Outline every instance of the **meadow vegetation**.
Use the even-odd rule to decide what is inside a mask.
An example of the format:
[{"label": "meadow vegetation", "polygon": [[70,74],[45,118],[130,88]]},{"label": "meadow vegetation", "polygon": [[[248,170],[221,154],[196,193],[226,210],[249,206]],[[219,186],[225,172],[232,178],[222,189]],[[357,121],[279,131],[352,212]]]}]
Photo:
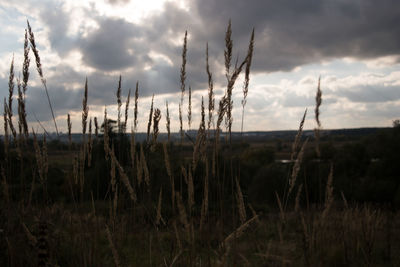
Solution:
[{"label": "meadow vegetation", "polygon": [[[314,111],[316,126],[314,136],[303,136],[303,127],[307,111],[299,115],[300,123],[297,135],[291,140],[281,140],[255,145],[244,136],[239,140],[232,139],[232,91],[236,86],[243,89],[241,128],[242,132],[254,45],[254,29],[250,34],[248,50],[243,59],[232,63],[233,48],[231,23],[229,22],[225,37],[225,57],[226,91],[220,101],[215,100],[212,71],[208,63],[208,44],[205,53],[205,69],[208,79],[208,96],[201,101],[201,120],[198,126],[192,120],[192,88],[186,86],[186,54],[189,46],[186,32],[183,41],[179,107],[180,139],[172,138],[168,102],[164,112],[151,104],[148,117],[146,139],[140,142],[136,141],[140,87],[138,82],[131,100],[131,91],[124,101],[121,96],[122,76],[116,84],[117,118],[110,118],[105,108],[103,118],[91,117],[88,102],[89,81],[84,82],[82,96],[82,141],[73,143],[70,113],[65,116],[68,129],[68,143],[49,139],[45,128],[42,135],[29,128],[25,106],[29,80],[30,54],[32,50],[38,73],[45,91],[57,134],[58,130],[33,32],[29,24],[25,34],[22,80],[14,77],[14,62],[11,63],[9,77],[9,98],[4,100],[4,134],[0,144],[1,173],[0,232],[0,266],[368,266],[395,266],[400,264],[400,212],[400,191],[397,166],[400,159],[400,128],[398,123],[373,135],[355,139],[333,139],[323,131],[320,110],[323,98],[320,81],[316,86],[316,103]],[[188,130],[195,126],[197,133],[193,139],[185,134],[184,118],[188,120]],[[164,125],[164,115],[167,140],[160,141],[159,134]],[[282,153],[290,160],[285,164],[275,161]],[[13,115],[14,94],[18,102],[17,115]],[[239,86],[235,83],[240,75],[244,75],[244,84]],[[127,129],[129,119],[133,121],[133,129]],[[133,109],[133,119],[129,118],[129,108]],[[184,107],[186,94],[188,106]]]}]

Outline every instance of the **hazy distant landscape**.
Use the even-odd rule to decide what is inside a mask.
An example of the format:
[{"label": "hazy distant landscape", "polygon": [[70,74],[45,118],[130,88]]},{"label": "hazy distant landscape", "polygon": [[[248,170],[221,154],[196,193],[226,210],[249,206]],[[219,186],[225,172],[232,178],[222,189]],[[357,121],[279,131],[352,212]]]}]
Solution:
[{"label": "hazy distant landscape", "polygon": [[[364,41],[376,39],[367,32],[354,41],[347,31],[356,35],[364,29],[362,16],[370,15],[371,26],[383,31],[374,19],[396,16],[385,4],[372,16],[368,4],[351,2],[344,6],[338,4],[288,5],[300,23],[288,25],[270,13],[267,20],[254,7],[276,7],[281,15],[287,15],[283,4],[252,2],[243,14],[256,24],[254,28],[244,28],[240,23],[236,37],[234,21],[242,21],[237,17],[227,18],[223,28],[216,22],[209,32],[211,40],[199,49],[198,42],[206,35],[195,22],[189,25],[194,31],[165,29],[166,34],[178,34],[157,46],[161,32],[138,21],[127,21],[123,11],[133,7],[133,1],[112,0],[86,6],[64,0],[45,16],[32,7],[32,15],[25,15],[31,4],[22,1],[20,7],[0,2],[0,13],[31,17],[40,27],[23,18],[23,31],[18,38],[24,52],[7,58],[7,71],[0,78],[5,89],[0,144],[0,266],[399,266],[400,261],[400,185],[398,165],[400,161],[400,133],[398,80],[397,45],[370,48]],[[219,4],[210,0],[204,8],[195,1],[163,2],[161,11],[149,6],[135,6],[141,10],[150,10],[141,20],[161,26],[193,12],[193,17],[214,13]],[[341,34],[348,38],[333,49],[326,41],[332,39],[316,29],[308,33],[306,13],[311,21],[326,14],[322,27],[336,33],[336,24],[330,24],[331,13],[351,20]],[[320,38],[319,43],[298,39],[296,45],[286,47],[292,28]],[[78,19],[68,27],[64,25],[77,14],[78,9],[97,23],[86,24]],[[121,13],[119,19],[104,11],[105,6]],[[224,46],[219,53],[213,36],[217,34]],[[136,40],[122,39],[120,31],[137,36]],[[225,8],[233,15],[241,9],[238,1],[238,6]],[[15,29],[22,26],[9,17]],[[394,35],[388,23],[386,36]],[[283,42],[278,46],[269,35]],[[267,59],[262,51],[274,52]],[[139,39],[155,41],[143,45]],[[320,66],[322,74],[313,72]],[[205,29],[208,22],[201,20]]]}]

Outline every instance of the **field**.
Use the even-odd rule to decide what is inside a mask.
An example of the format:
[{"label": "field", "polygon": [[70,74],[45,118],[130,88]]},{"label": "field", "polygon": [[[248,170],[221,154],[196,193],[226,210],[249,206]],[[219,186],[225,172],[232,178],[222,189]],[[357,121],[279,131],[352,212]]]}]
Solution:
[{"label": "field", "polygon": [[[212,75],[208,67],[208,52],[206,57],[208,78],[208,107],[202,102],[201,122],[196,131],[184,131],[183,126],[184,109],[190,125],[191,119],[191,90],[187,92],[185,84],[186,34],[182,50],[181,85],[181,104],[187,93],[189,99],[187,108],[179,105],[180,132],[170,133],[170,118],[167,114],[166,133],[160,133],[161,110],[150,107],[147,133],[137,133],[137,106],[140,91],[137,85],[132,106],[134,110],[133,129],[128,131],[127,126],[130,97],[126,99],[124,111],[121,96],[121,76],[116,87],[117,118],[110,118],[105,109],[103,118],[89,118],[89,107],[87,103],[87,81],[82,94],[82,132],[78,136],[79,141],[74,141],[68,113],[69,134],[50,139],[46,132],[39,134],[29,129],[26,119],[25,98],[29,77],[29,54],[31,49],[45,92],[47,87],[33,33],[29,25],[25,40],[25,60],[22,80],[17,79],[18,118],[13,117],[12,103],[15,85],[13,62],[10,68],[9,99],[4,101],[4,135],[0,144],[1,174],[0,231],[0,266],[367,266],[400,266],[400,191],[397,166],[400,159],[400,122],[395,121],[392,128],[339,132],[322,130],[319,112],[323,97],[320,84],[316,85],[316,104],[314,112],[317,128],[312,132],[302,130],[307,111],[303,115],[297,132],[277,135],[269,138],[244,132],[232,132],[232,91],[239,75],[244,74],[242,110],[244,115],[253,53],[254,31],[250,38],[249,47],[244,60],[232,66],[232,45],[230,23],[226,32],[225,64],[227,80],[226,93],[219,102],[215,103]],[[49,96],[45,101],[54,113]],[[56,130],[58,124],[53,116]]]}]

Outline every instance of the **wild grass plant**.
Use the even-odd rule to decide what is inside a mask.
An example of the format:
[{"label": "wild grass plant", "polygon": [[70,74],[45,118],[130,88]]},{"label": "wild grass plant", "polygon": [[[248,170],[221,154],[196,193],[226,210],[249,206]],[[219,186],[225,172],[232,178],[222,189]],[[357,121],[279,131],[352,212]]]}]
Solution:
[{"label": "wild grass plant", "polygon": [[[171,138],[170,115],[167,102],[164,116],[160,108],[154,107],[153,95],[148,119],[146,141],[136,142],[138,120],[139,82],[136,83],[133,125],[129,136],[126,129],[129,118],[130,90],[125,101],[124,119],[122,112],[123,100],[121,95],[122,77],[119,77],[116,92],[118,113],[116,121],[110,118],[105,108],[103,121],[100,127],[97,117],[93,118],[95,131],[93,135],[88,98],[89,80],[84,83],[82,109],[82,140],[79,144],[72,141],[72,126],[70,114],[67,115],[68,143],[63,149],[50,148],[45,132],[39,141],[39,135],[32,129],[30,135],[26,117],[25,94],[28,89],[30,48],[35,55],[37,70],[45,89],[57,133],[57,126],[33,33],[29,24],[25,36],[22,83],[17,79],[18,95],[18,133],[15,127],[12,108],[14,90],[14,60],[11,64],[9,76],[9,98],[4,100],[4,121],[3,156],[1,164],[0,244],[1,248],[0,265],[5,266],[323,266],[381,266],[398,264],[400,243],[395,237],[400,228],[399,212],[377,206],[359,203],[349,204],[341,191],[342,201],[335,199],[335,166],[331,161],[325,177],[317,180],[326,187],[317,194],[325,194],[325,201],[309,203],[310,192],[314,191],[303,178],[304,164],[311,150],[308,144],[313,143],[317,157],[321,159],[320,138],[322,129],[319,116],[322,94],[320,80],[317,88],[315,113],[317,126],[313,142],[302,136],[307,110],[305,111],[291,148],[292,165],[287,169],[282,189],[271,188],[277,203],[267,209],[258,203],[251,203],[252,196],[244,179],[241,158],[235,150],[235,146],[245,145],[243,139],[237,144],[232,139],[232,92],[239,76],[244,68],[241,132],[243,133],[244,113],[249,86],[251,66],[254,48],[254,29],[251,34],[248,51],[244,59],[233,66],[231,61],[233,52],[232,27],[229,21],[225,37],[225,73],[227,81],[225,93],[219,101],[216,115],[213,78],[209,63],[207,43],[205,68],[208,79],[208,114],[202,97],[201,106],[201,119],[195,140],[185,138],[183,116],[186,86],[186,54],[190,44],[185,31],[180,74],[180,97],[179,101],[180,139],[176,144]],[[50,163],[58,150],[68,151],[70,161],[61,166],[59,162]],[[188,101],[188,128],[192,128],[192,94],[189,86]],[[159,138],[162,117],[166,119],[167,141],[161,142]],[[224,119],[227,139],[221,138]]]}]

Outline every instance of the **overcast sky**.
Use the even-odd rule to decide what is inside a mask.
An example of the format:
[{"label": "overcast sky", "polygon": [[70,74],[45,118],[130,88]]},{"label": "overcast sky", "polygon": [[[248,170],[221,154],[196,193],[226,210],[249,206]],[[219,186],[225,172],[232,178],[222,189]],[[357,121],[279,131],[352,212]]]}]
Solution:
[{"label": "overcast sky", "polygon": [[[246,131],[296,129],[305,109],[309,110],[305,128],[311,129],[315,127],[313,114],[318,77],[320,76],[323,99],[321,110],[321,122],[324,129],[379,126],[391,126],[393,120],[400,117],[400,1],[396,0],[219,0],[179,0],[175,1],[155,0],[100,0],[94,1],[72,0],[0,0],[0,97],[7,97],[9,68],[14,53],[16,76],[20,75],[22,66],[24,32],[28,18],[34,32],[59,127],[65,133],[67,113],[72,115],[74,131],[80,131],[81,106],[85,77],[89,80],[89,116],[102,118],[105,105],[111,117],[116,117],[116,91],[119,75],[122,75],[122,93],[125,100],[129,89],[133,89],[139,80],[139,131],[145,131],[151,95],[155,94],[155,106],[162,110],[162,131],[165,131],[165,101],[169,103],[173,132],[179,129],[178,106],[180,95],[180,72],[182,47],[185,30],[188,30],[187,79],[186,84],[192,88],[194,122],[192,128],[198,128],[201,99],[203,95],[207,104],[207,76],[205,66],[205,51],[207,41],[209,46],[210,67],[214,77],[217,102],[227,86],[224,71],[224,39],[228,20],[232,21],[234,57],[242,60],[246,53],[251,32],[255,27],[255,45],[244,127]],[[49,131],[54,131],[44,91],[39,82],[31,53],[30,79],[27,94],[28,118],[35,127],[34,113]],[[234,90],[233,130],[240,130],[243,77],[239,77]],[[188,102],[186,93],[184,112]],[[187,130],[187,114],[184,121]],[[129,115],[133,118],[133,107]]]}]

